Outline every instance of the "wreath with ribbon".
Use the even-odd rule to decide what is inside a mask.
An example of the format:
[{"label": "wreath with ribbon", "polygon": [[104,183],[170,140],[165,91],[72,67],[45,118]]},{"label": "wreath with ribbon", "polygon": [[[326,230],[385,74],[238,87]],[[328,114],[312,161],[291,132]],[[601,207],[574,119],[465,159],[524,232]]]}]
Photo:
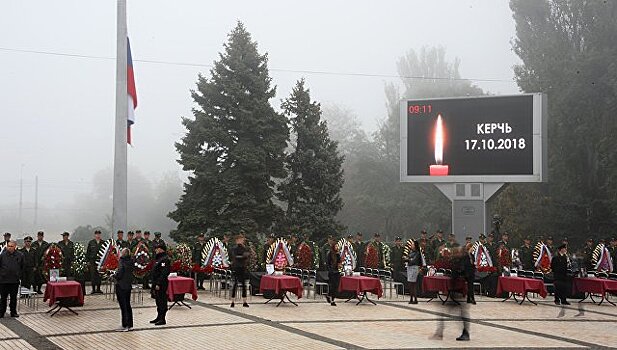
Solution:
[{"label": "wreath with ribbon", "polygon": [[53,242],[47,249],[44,254],[43,259],[43,271],[46,280],[49,280],[49,269],[56,269],[60,271],[60,274],[62,274],[62,267],[63,255],[61,249]]},{"label": "wreath with ribbon", "polygon": [[201,266],[195,264],[194,269],[195,272],[200,272],[211,273],[215,268],[222,269],[228,269],[230,266],[230,264],[228,252],[223,243],[217,238],[213,237],[205,244],[202,250],[201,255]]},{"label": "wreath with ribbon", "polygon": [[97,267],[97,271],[102,274],[104,278],[110,278],[115,272],[118,268],[119,260],[118,255],[119,257],[118,247],[113,239],[109,239],[103,243],[99,252],[98,256]]},{"label": "wreath with ribbon", "polygon": [[337,247],[339,254],[341,258],[341,269],[344,269],[344,266],[351,266],[352,270],[355,270],[357,265],[357,257],[356,253],[353,248],[353,246],[347,239],[343,238],[337,242]]},{"label": "wreath with ribbon", "polygon": [[274,264],[275,270],[283,270],[287,267],[290,267],[294,265],[294,260],[292,255],[291,255],[287,241],[283,238],[279,238],[272,244],[268,250],[266,261],[269,264]]},{"label": "wreath with ribbon", "polygon": [[595,270],[599,272],[613,272],[613,263],[611,255],[610,257],[610,252],[603,242],[597,245],[592,254],[592,266],[594,266]]},{"label": "wreath with ribbon", "polygon": [[366,247],[365,252],[365,262],[364,266],[368,268],[372,268],[375,269],[379,267],[379,254],[377,249],[373,243],[369,243]]},{"label": "wreath with ribbon", "polygon": [[150,252],[148,246],[145,241],[141,240],[137,245],[134,252],[134,266],[133,275],[138,278],[142,278],[152,269],[154,262],[150,256]]},{"label": "wreath with ribbon", "polygon": [[187,244],[183,243],[177,246],[172,251],[172,259],[171,272],[180,272],[184,274],[188,274],[192,270],[193,266],[192,259],[192,252],[190,247]]},{"label": "wreath with ribbon", "polygon": [[538,242],[535,247],[533,254],[535,270],[545,273],[551,272],[551,262],[552,256],[550,251],[544,242]]},{"label": "wreath with ribbon", "polygon": [[298,247],[295,254],[295,266],[301,269],[309,270],[313,269],[314,265],[313,252],[312,248],[306,243],[302,242]]},{"label": "wreath with ribbon", "polygon": [[493,266],[493,262],[491,258],[490,254],[488,250],[481,242],[477,241],[472,248],[472,254],[474,258],[474,263],[476,267],[476,271],[480,272],[484,272],[491,273],[497,271],[496,267]]}]

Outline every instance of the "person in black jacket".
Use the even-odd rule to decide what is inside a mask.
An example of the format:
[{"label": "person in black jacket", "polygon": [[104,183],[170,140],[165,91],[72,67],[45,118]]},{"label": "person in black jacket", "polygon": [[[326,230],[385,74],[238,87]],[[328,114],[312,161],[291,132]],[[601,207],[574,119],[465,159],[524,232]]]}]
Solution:
[{"label": "person in black jacket", "polygon": [[17,297],[20,281],[24,266],[24,261],[22,253],[16,250],[16,241],[9,241],[0,255],[0,318],[3,318],[7,307],[7,299],[10,294],[10,313],[11,317],[20,317],[17,313]]},{"label": "person in black jacket", "polygon": [[553,274],[554,279],[555,295],[555,304],[560,305],[570,305],[570,303],[566,300],[568,292],[569,287],[568,282],[567,270],[568,266],[567,257],[567,246],[563,244],[558,247],[558,252],[552,259],[551,263],[551,267]]},{"label": "person in black jacket", "polygon": [[152,284],[151,293],[155,299],[157,307],[157,317],[149,323],[156,325],[165,325],[166,323],[165,317],[167,310],[167,296],[168,278],[170,271],[170,261],[167,252],[166,245],[163,243],[155,243],[155,263],[152,270],[151,279]]},{"label": "person in black jacket", "polygon": [[37,251],[32,245],[33,238],[30,236],[24,237],[24,247],[20,251],[24,257],[24,269],[22,277],[21,286],[30,289],[34,287],[35,277],[37,262]]},{"label": "person in black jacket", "polygon": [[130,255],[130,248],[123,248],[121,251],[121,256],[118,269],[115,274],[116,285],[115,286],[117,299],[121,310],[122,320],[122,327],[116,331],[129,332],[133,327],[133,323],[132,308],[130,303],[133,275],[134,263]]},{"label": "person in black jacket", "polygon": [[234,277],[234,282],[231,294],[232,301],[230,307],[235,307],[234,301],[238,284],[240,282],[242,290],[243,307],[250,307],[246,299],[247,295],[245,282],[248,277],[247,264],[250,253],[245,244],[245,237],[241,232],[236,238],[236,245],[232,249],[231,255],[232,259],[232,269]]},{"label": "person in black jacket", "polygon": [[341,257],[336,244],[336,240],[332,237],[329,237],[328,241],[329,247],[326,263],[327,261],[328,279],[328,291],[327,302],[332,306],[336,306],[335,299],[339,287],[340,277]]},{"label": "person in black jacket", "polygon": [[467,303],[476,304],[475,300],[474,291],[474,285],[476,268],[475,267],[473,253],[472,254],[473,244],[469,243],[465,245],[465,253],[461,261],[463,275],[467,283]]},{"label": "person in black jacket", "polygon": [[409,304],[418,304],[417,295],[417,279],[420,268],[422,264],[420,249],[417,241],[413,240],[408,255],[406,271],[407,269],[407,279],[410,293],[410,297]]}]

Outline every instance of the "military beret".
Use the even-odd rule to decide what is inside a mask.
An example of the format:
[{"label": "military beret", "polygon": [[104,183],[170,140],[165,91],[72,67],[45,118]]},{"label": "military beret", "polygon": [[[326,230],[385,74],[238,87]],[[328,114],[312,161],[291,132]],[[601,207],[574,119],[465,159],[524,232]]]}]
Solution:
[{"label": "military beret", "polygon": [[486,237],[487,236],[483,233],[482,232],[479,236],[479,239],[485,239]]},{"label": "military beret", "polygon": [[145,231],[143,234],[145,235],[143,236],[150,235],[150,231]]},{"label": "military beret", "polygon": [[103,233],[99,230],[96,230],[95,229],[94,234],[100,234]]},{"label": "military beret", "polygon": [[64,232],[63,231],[62,236],[68,236],[71,235],[67,232]]},{"label": "military beret", "polygon": [[30,242],[34,239],[30,236],[26,236],[24,239],[25,243],[26,241],[30,241]]},{"label": "military beret", "polygon": [[547,236],[547,238],[545,239],[549,240],[553,240],[553,236],[549,236],[551,235]]},{"label": "military beret", "polygon": [[568,241],[568,237],[564,237],[563,239],[562,237],[562,241]]},{"label": "military beret", "polygon": [[352,234],[348,234],[347,237],[348,238],[353,238],[353,235]]},{"label": "military beret", "polygon": [[528,235],[524,237],[524,240],[531,240],[531,237]]},{"label": "military beret", "polygon": [[5,234],[4,232],[4,237],[8,237],[6,236],[10,237],[11,235],[11,233],[7,232]]},{"label": "military beret", "polygon": [[[157,237],[160,237],[161,236],[161,232],[156,232],[153,234]],[[228,233],[225,234],[228,235]]]},{"label": "military beret", "polygon": [[465,240],[466,239],[467,240],[471,240],[474,239],[470,236],[466,236]]},{"label": "military beret", "polygon": [[494,233],[492,232],[488,234],[488,237],[494,238]]},{"label": "military beret", "polygon": [[380,233],[376,233],[375,232],[374,237],[380,237],[381,236]]},{"label": "military beret", "polygon": [[559,250],[563,249],[567,247],[568,246],[564,244],[560,244],[562,245],[559,245],[557,249]]},{"label": "military beret", "polygon": [[117,233],[124,233],[124,231],[122,230],[118,230]]},{"label": "military beret", "polygon": [[43,236],[44,234],[44,232],[42,231],[38,231],[37,234],[37,236]]},{"label": "military beret", "polygon": [[436,231],[438,232],[436,233],[442,233],[444,232],[440,229]]},{"label": "military beret", "polygon": [[130,235],[134,235],[134,232],[132,231],[128,231],[127,235],[132,236]]},{"label": "military beret", "polygon": [[[198,237],[205,237],[204,233],[200,233],[199,235],[198,233]],[[148,234],[150,233],[146,231]]]},{"label": "military beret", "polygon": [[136,230],[136,233],[140,233],[143,231],[139,230]]},{"label": "military beret", "polygon": [[508,232],[504,232],[500,235],[504,236],[505,234],[506,236],[510,234]]},{"label": "military beret", "polygon": [[358,236],[362,237],[364,235],[360,232],[358,232],[357,231],[356,236]]},{"label": "military beret", "polygon": [[395,241],[400,241],[403,239],[399,236],[396,236],[395,239]]}]

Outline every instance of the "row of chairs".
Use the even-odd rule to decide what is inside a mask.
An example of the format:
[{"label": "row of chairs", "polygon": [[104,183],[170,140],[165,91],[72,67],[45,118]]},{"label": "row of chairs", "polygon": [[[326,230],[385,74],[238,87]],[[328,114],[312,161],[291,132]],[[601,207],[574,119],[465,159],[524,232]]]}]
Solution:
[{"label": "row of chairs", "polygon": [[378,278],[381,280],[385,294],[389,291],[390,298],[392,298],[393,292],[394,290],[398,299],[399,296],[399,286],[402,290],[404,295],[405,289],[405,284],[394,280],[391,270],[382,269],[374,268],[360,267],[359,271],[362,275],[370,277]]}]

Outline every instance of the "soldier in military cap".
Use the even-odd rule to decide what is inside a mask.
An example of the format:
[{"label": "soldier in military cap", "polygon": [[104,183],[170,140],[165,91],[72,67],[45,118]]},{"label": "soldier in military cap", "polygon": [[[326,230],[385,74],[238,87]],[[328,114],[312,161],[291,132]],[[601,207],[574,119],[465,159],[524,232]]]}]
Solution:
[{"label": "soldier in military cap", "polygon": [[352,245],[353,248],[356,254],[357,259],[356,270],[359,270],[360,267],[364,266],[364,251],[366,247],[365,243],[363,241],[363,234],[360,232],[356,232],[355,237],[355,239]]},{"label": "soldier in military cap", "polygon": [[509,233],[506,231],[504,231],[501,236],[502,236],[501,239],[500,243],[503,243],[505,249],[506,249],[510,250],[509,243]]},{"label": "soldier in military cap", "polygon": [[519,258],[524,270],[532,271],[534,270],[533,253],[534,248],[531,245],[531,236],[525,236],[523,245],[520,246],[519,251]]},{"label": "soldier in military cap", "polygon": [[24,237],[24,247],[20,250],[24,258],[24,269],[21,282],[22,287],[32,289],[34,283],[34,279],[36,271],[36,260],[37,254],[36,250],[32,245],[33,238],[30,236]]},{"label": "soldier in military cap", "polygon": [[136,246],[136,241],[134,238],[135,235],[133,231],[128,231],[127,234],[127,238],[125,242],[125,247],[129,248],[131,251],[133,247]]},{"label": "soldier in military cap", "polygon": [[494,240],[495,236],[494,232],[492,231],[488,234],[487,238],[487,242],[486,245],[485,245],[490,254],[492,259],[497,256],[496,255],[496,254],[498,247]]},{"label": "soldier in military cap", "polygon": [[486,245],[486,235],[484,233],[480,233],[478,239],[478,241],[484,245]]},{"label": "soldier in military cap", "polygon": [[160,237],[162,236],[161,232],[158,232],[158,231],[154,233],[155,237],[153,241],[153,245],[155,246],[160,245],[162,244],[166,246],[166,242]]},{"label": "soldier in military cap", "polygon": [[583,249],[583,257],[584,265],[587,270],[592,270],[595,268],[594,267],[592,263],[592,259],[594,248],[593,243],[594,245],[594,243],[592,238],[588,238],[586,241],[585,247]]},{"label": "soldier in military cap", "polygon": [[142,231],[140,230],[136,230],[135,232],[135,236],[134,238],[137,243],[138,243],[143,239],[142,235]]},{"label": "soldier in military cap", "polygon": [[276,238],[274,233],[270,233],[267,237],[265,242],[263,248],[261,263],[263,263],[264,269],[265,269],[268,251],[271,246],[275,241]]},{"label": "soldier in military cap", "polygon": [[446,245],[446,248],[450,248],[449,249],[458,247],[460,246],[458,242],[456,241],[456,237],[454,233],[450,233],[448,236],[448,240],[445,245]]},{"label": "soldier in military cap", "polygon": [[11,238],[11,234],[10,232],[6,232],[5,234],[4,232],[4,238],[3,242],[0,243],[0,250],[1,250],[6,247],[6,245],[10,242]]},{"label": "soldier in military cap", "polygon": [[[197,241],[195,243],[193,247],[192,253],[192,257],[193,263],[198,266],[202,266],[202,255],[203,249],[205,245],[205,237],[204,233],[200,233],[197,237]],[[203,283],[205,278],[205,274],[201,272],[197,272],[199,273],[195,273],[195,277],[198,290],[204,290]]]},{"label": "soldier in military cap", "polygon": [[405,268],[403,259],[403,255],[404,249],[402,239],[400,236],[396,236],[394,244],[391,249],[391,260],[392,276],[397,277]]},{"label": "soldier in military cap", "polygon": [[43,273],[43,256],[46,251],[49,247],[49,243],[44,240],[44,232],[40,230],[37,234],[37,240],[33,244],[33,246],[36,250],[36,264],[37,270],[34,277],[35,291],[39,294],[43,294],[41,288],[45,280]]},{"label": "soldier in military cap", "polygon": [[62,232],[62,240],[57,243],[61,251],[63,256],[62,267],[64,275],[68,277],[72,275],[72,265],[75,258],[74,248],[74,244],[69,238],[69,232]]},{"label": "soldier in military cap", "polygon": [[353,234],[349,233],[351,234],[348,234],[346,238],[348,239],[346,240],[350,243],[348,244],[353,244],[353,236],[354,238]]},{"label": "soldier in military cap", "polygon": [[128,243],[125,239],[124,241],[124,234],[123,230],[118,230],[117,232],[116,245],[121,248],[129,248],[129,241]]},{"label": "soldier in military cap", "polygon": [[153,251],[152,240],[150,239],[150,235],[151,235],[150,231],[145,231],[143,235],[144,236],[143,239],[144,243],[148,248],[150,256],[153,256]]},{"label": "soldier in military cap", "polygon": [[552,255],[553,255],[557,252],[554,249],[553,240],[553,236],[550,235],[546,237],[546,239],[545,243],[547,247],[551,254]]},{"label": "soldier in military cap", "polygon": [[101,238],[101,231],[97,229],[94,233],[94,238],[90,240],[87,247],[86,256],[86,260],[88,261],[90,272],[92,290],[90,294],[103,294],[100,288],[101,286],[101,278],[98,271],[97,262],[98,254],[101,249],[103,244],[103,240]]},{"label": "soldier in military cap", "polygon": [[443,238],[443,231],[441,230],[437,230],[435,235],[433,239],[430,244],[430,247],[427,253],[427,257],[431,263],[433,263],[437,260],[439,255],[438,252],[439,248],[443,245],[445,245],[445,241]]},{"label": "soldier in military cap", "polygon": [[382,247],[383,244],[381,240],[381,234],[377,232],[378,233],[374,233],[374,238],[372,243],[376,249],[377,250],[379,265],[378,263],[378,268],[382,269],[385,268],[384,264],[385,262],[383,254],[384,253]]}]

